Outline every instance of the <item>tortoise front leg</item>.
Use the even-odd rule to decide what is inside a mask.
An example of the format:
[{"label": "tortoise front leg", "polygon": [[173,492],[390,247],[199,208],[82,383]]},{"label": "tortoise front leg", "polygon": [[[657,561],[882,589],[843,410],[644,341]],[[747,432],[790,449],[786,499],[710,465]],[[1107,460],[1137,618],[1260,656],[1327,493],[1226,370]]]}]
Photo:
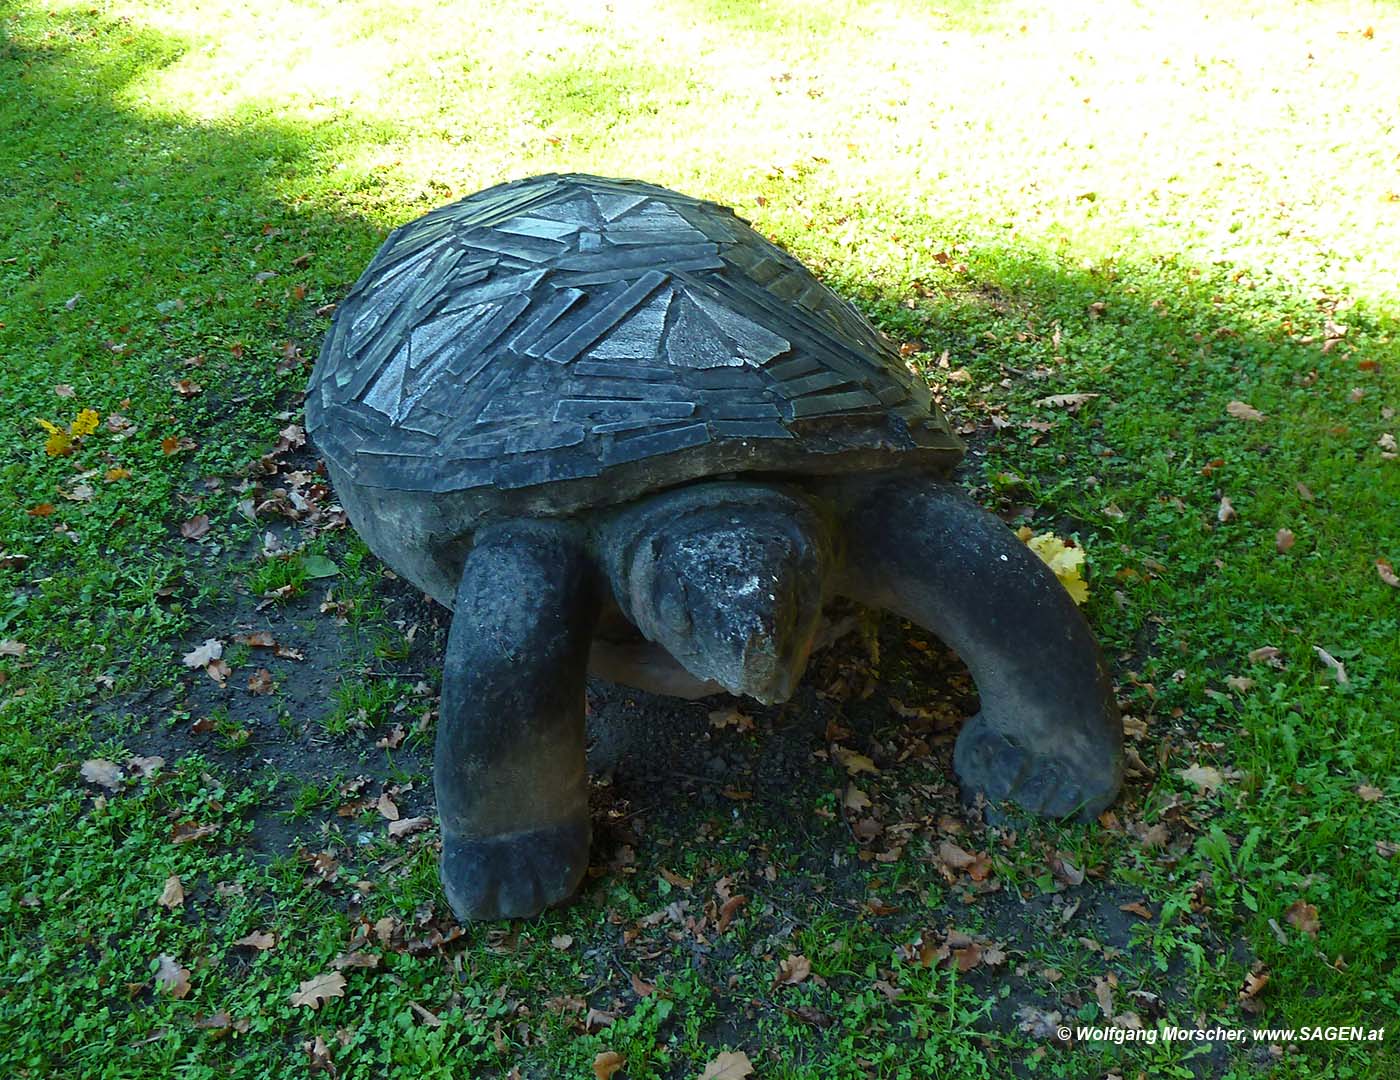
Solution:
[{"label": "tortoise front leg", "polygon": [[462,920],[529,917],[573,894],[587,867],[590,837],[584,742],[584,696],[590,640],[598,608],[596,580],[590,562],[573,534],[563,525],[511,521],[480,532],[462,570],[447,647],[433,777],[442,829],[441,880],[454,913]]},{"label": "tortoise front leg", "polygon": [[965,724],[955,746],[954,767],[966,796],[982,792],[992,803],[1010,801],[1039,816],[1093,818],[1114,801],[1122,780],[1122,729],[1114,694],[1097,645],[1085,619],[1051,571],[1002,522],[973,503],[957,488],[924,477],[885,482],[848,500],[849,556],[843,592],[860,602],[892,611],[930,630],[959,653],[977,683],[982,709]]}]

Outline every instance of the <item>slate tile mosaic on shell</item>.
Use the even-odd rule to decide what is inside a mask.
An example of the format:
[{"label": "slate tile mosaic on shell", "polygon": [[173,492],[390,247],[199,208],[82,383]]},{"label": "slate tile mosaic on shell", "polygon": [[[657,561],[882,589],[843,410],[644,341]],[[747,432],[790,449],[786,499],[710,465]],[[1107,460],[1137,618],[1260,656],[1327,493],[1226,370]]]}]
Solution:
[{"label": "slate tile mosaic on shell", "polygon": [[485,486],[512,488],[597,475],[622,463],[692,451],[720,441],[752,442],[755,461],[777,440],[789,449],[818,429],[826,454],[848,437],[855,443],[955,451],[958,445],[922,383],[861,315],[727,209],[642,183],[580,176],[545,176],[502,185],[438,209],[393,232],[337,312],[308,389],[307,414],[319,447],[359,482],[401,490],[446,491]]}]

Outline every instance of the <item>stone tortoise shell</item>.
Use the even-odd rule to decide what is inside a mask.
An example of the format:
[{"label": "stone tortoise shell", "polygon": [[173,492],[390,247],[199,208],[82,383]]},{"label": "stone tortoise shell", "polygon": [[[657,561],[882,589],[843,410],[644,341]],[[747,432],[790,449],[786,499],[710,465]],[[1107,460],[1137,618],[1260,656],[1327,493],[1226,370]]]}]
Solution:
[{"label": "stone tortoise shell", "polygon": [[909,467],[948,471],[964,451],[924,384],[862,315],[727,208],[641,182],[576,175],[545,175],[501,184],[429,213],[393,231],[335,314],[308,387],[307,424],[340,489],[407,493],[434,500],[460,528],[498,516],[566,514],[706,477],[761,473],[822,474]]}]

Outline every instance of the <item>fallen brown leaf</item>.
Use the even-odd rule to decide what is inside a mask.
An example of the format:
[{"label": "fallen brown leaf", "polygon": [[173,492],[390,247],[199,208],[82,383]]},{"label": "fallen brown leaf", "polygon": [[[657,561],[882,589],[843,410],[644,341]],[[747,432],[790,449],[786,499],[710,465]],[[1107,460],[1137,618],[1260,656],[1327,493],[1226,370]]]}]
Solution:
[{"label": "fallen brown leaf", "polygon": [[727,930],[739,909],[748,902],[748,897],[743,894],[735,894],[725,900],[719,912],[716,927],[716,932],[722,934]]},{"label": "fallen brown leaf", "polygon": [[1069,886],[1077,886],[1083,883],[1085,876],[1085,872],[1073,863],[1065,852],[1055,851],[1048,861],[1049,867],[1055,879]]},{"label": "fallen brown leaf", "polygon": [[1180,776],[1197,787],[1203,792],[1208,794],[1218,789],[1224,782],[1224,778],[1218,770],[1212,767],[1197,764],[1177,771]]},{"label": "fallen brown leaf", "polygon": [[183,538],[191,540],[197,540],[208,534],[211,522],[208,516],[204,514],[199,514],[180,525],[180,533]]},{"label": "fallen brown leaf", "polygon": [[1072,412],[1077,410],[1081,406],[1091,400],[1101,396],[1099,393],[1072,393],[1068,394],[1052,395],[1033,401],[1033,405],[1043,407],[1065,408]]},{"label": "fallen brown leaf", "polygon": [[627,1058],[613,1050],[598,1052],[592,1064],[593,1071],[597,1080],[608,1080],[625,1067]]},{"label": "fallen brown leaf", "polygon": [[811,973],[811,964],[809,959],[801,954],[791,954],[781,961],[774,981],[776,985],[794,985],[800,983],[809,977]]},{"label": "fallen brown leaf", "polygon": [[838,746],[832,750],[833,757],[853,776],[863,773],[876,774],[880,771],[871,758],[844,747]]},{"label": "fallen brown leaf", "polygon": [[388,825],[389,837],[398,838],[421,831],[430,827],[432,821],[426,817],[414,817],[392,821]]},{"label": "fallen brown leaf", "polygon": [[1272,646],[1264,646],[1250,651],[1247,655],[1247,659],[1253,663],[1263,662],[1277,668],[1283,668],[1282,653],[1279,648]]},{"label": "fallen brown leaf", "polygon": [[1226,410],[1229,415],[1237,419],[1255,422],[1261,422],[1266,419],[1265,415],[1246,403],[1235,400],[1227,403]]},{"label": "fallen brown leaf", "polygon": [[276,938],[274,934],[261,931],[254,931],[232,942],[233,945],[247,947],[262,951],[268,951],[276,946]]},{"label": "fallen brown leaf", "polygon": [[304,1006],[316,1011],[325,1002],[333,998],[343,998],[346,984],[345,977],[337,971],[318,975],[311,979],[300,983],[297,991],[288,996],[292,1006]]},{"label": "fallen brown leaf", "polygon": [[83,762],[80,768],[80,774],[85,781],[115,792],[121,789],[122,771],[118,765],[105,759],[90,759]]},{"label": "fallen brown leaf", "polygon": [[1291,905],[1284,912],[1284,920],[1295,928],[1313,938],[1317,937],[1320,927],[1319,915],[1316,907],[1299,899]]},{"label": "fallen brown leaf", "polygon": [[159,964],[154,978],[157,986],[166,990],[172,998],[181,999],[187,997],[191,989],[190,982],[191,972],[179,965],[175,958],[167,954],[160,954],[157,959]]},{"label": "fallen brown leaf", "polygon": [[1239,992],[1239,997],[1243,1000],[1249,1000],[1257,997],[1267,985],[1271,976],[1266,972],[1247,974],[1243,986]]},{"label": "fallen brown leaf", "polygon": [[754,1068],[746,1053],[742,1051],[721,1053],[707,1064],[701,1074],[698,1080],[743,1080],[753,1074]]},{"label": "fallen brown leaf", "polygon": [[711,711],[709,715],[710,726],[720,730],[731,727],[740,732],[752,731],[754,727],[754,720],[737,708],[728,708]]},{"label": "fallen brown leaf", "polygon": [[1319,646],[1314,646],[1314,651],[1319,658],[1332,672],[1336,682],[1340,685],[1348,684],[1349,680],[1344,664],[1336,659],[1327,651]]},{"label": "fallen brown leaf", "polygon": [[199,646],[182,656],[183,664],[192,669],[205,667],[222,656],[223,650],[223,642],[217,639],[208,639]]},{"label": "fallen brown leaf", "polygon": [[172,874],[167,879],[157,902],[162,906],[172,910],[183,906],[185,899],[185,895],[180,878]]},{"label": "fallen brown leaf", "polygon": [[213,824],[199,825],[192,821],[181,821],[172,826],[170,837],[171,842],[178,845],[197,841],[215,835],[218,830],[218,826]]}]

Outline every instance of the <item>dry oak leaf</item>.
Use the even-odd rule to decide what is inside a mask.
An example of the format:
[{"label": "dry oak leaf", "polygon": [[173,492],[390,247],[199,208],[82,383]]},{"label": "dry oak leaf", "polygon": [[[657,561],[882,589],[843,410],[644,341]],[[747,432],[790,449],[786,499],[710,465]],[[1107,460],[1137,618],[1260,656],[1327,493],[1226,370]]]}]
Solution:
[{"label": "dry oak leaf", "polygon": [[777,974],[775,978],[775,985],[794,985],[800,983],[811,975],[811,964],[809,959],[802,954],[791,954],[780,962]]},{"label": "dry oak leaf", "polygon": [[189,995],[191,973],[188,969],[181,967],[174,957],[161,953],[157,959],[158,967],[154,977],[158,987],[165,988],[172,998],[182,999]]},{"label": "dry oak leaf", "polygon": [[1069,886],[1077,886],[1083,883],[1085,876],[1085,871],[1076,866],[1065,853],[1056,850],[1048,860],[1048,865],[1054,878]]},{"label": "dry oak leaf", "polygon": [[1285,553],[1293,547],[1296,539],[1294,533],[1289,528],[1281,528],[1277,531],[1275,540],[1276,544],[1276,549],[1280,554]]},{"label": "dry oak leaf", "polygon": [[160,905],[172,910],[183,906],[185,899],[185,894],[179,876],[171,874],[167,879],[158,900]]},{"label": "dry oak leaf", "polygon": [[748,897],[744,894],[735,894],[725,900],[719,912],[716,927],[716,932],[722,934],[728,929],[739,909],[748,903]]},{"label": "dry oak leaf", "polygon": [[1314,651],[1322,662],[1332,671],[1336,682],[1340,685],[1348,684],[1349,680],[1344,664],[1333,656],[1327,651],[1319,646],[1314,646]]},{"label": "dry oak leaf", "polygon": [[852,784],[846,790],[843,800],[844,806],[849,810],[858,812],[870,808],[872,804],[866,793]]},{"label": "dry oak leaf", "polygon": [[182,844],[195,842],[217,834],[219,827],[215,824],[198,825],[192,821],[183,821],[175,824],[171,829],[170,840],[173,844]]},{"label": "dry oak leaf", "polygon": [[223,643],[218,639],[206,639],[201,645],[182,656],[183,663],[191,669],[206,667],[222,657]]},{"label": "dry oak leaf", "polygon": [[1241,1000],[1248,1000],[1256,998],[1263,990],[1270,980],[1270,974],[1265,972],[1247,974],[1243,986],[1238,993]]},{"label": "dry oak leaf", "polygon": [[266,695],[273,693],[273,679],[270,671],[265,668],[259,668],[249,676],[247,688],[250,693],[256,695]]},{"label": "dry oak leaf", "polygon": [[1382,790],[1370,784],[1362,784],[1356,790],[1357,795],[1365,802],[1374,802],[1382,799],[1384,794]]},{"label": "dry oak leaf", "polygon": [[1178,775],[1206,793],[1210,793],[1218,789],[1225,782],[1222,774],[1216,768],[1195,764],[1187,768],[1178,770]]},{"label": "dry oak leaf", "polygon": [[1397,576],[1391,564],[1387,561],[1383,559],[1377,559],[1376,564],[1377,572],[1383,582],[1388,585],[1394,588],[1400,588],[1400,576]]},{"label": "dry oak leaf", "polygon": [[625,1067],[627,1058],[613,1050],[598,1052],[592,1064],[593,1071],[597,1080],[608,1080]]},{"label": "dry oak leaf", "polygon": [[1227,404],[1226,410],[1229,415],[1237,419],[1255,422],[1261,422],[1266,419],[1265,415],[1246,403],[1237,400],[1233,400]]},{"label": "dry oak leaf", "polygon": [[388,824],[388,832],[392,839],[408,835],[428,828],[431,824],[431,820],[426,817],[414,817],[392,821]]},{"label": "dry oak leaf", "polygon": [[1228,497],[1223,496],[1220,501],[1217,511],[1217,519],[1219,523],[1224,524],[1236,519],[1238,515],[1231,501]]},{"label": "dry oak leaf", "polygon": [[83,762],[80,768],[80,774],[84,780],[98,786],[104,787],[113,792],[120,790],[122,778],[122,771],[116,763],[103,759],[90,759]]},{"label": "dry oak leaf", "polygon": [[7,657],[22,658],[26,653],[28,649],[28,645],[12,639],[0,640],[0,657]]},{"label": "dry oak leaf", "polygon": [[1282,652],[1279,648],[1272,646],[1264,646],[1250,651],[1247,655],[1247,659],[1252,663],[1258,663],[1263,662],[1277,668],[1283,668]]},{"label": "dry oak leaf", "polygon": [[387,792],[381,794],[375,805],[377,811],[388,821],[398,821],[400,818],[400,811]]},{"label": "dry oak leaf", "polygon": [[879,770],[870,757],[840,746],[836,746],[833,751],[834,758],[853,776],[862,773],[878,774]]},{"label": "dry oak leaf", "polygon": [[700,1075],[699,1080],[744,1080],[753,1074],[754,1068],[745,1051],[722,1052],[707,1064]]},{"label": "dry oak leaf", "polygon": [[233,945],[248,947],[261,951],[268,951],[276,946],[276,938],[274,934],[260,931],[254,931],[232,942]]},{"label": "dry oak leaf", "polygon": [[315,1011],[325,1002],[333,998],[343,998],[346,984],[344,976],[338,971],[318,975],[312,979],[299,983],[299,990],[289,995],[290,1004],[294,1006],[305,1006]]},{"label": "dry oak leaf", "polygon": [[737,708],[727,708],[711,711],[708,715],[710,724],[713,728],[721,730],[730,726],[739,732],[753,731],[754,727],[754,720]]},{"label": "dry oak leaf", "polygon": [[1099,393],[1071,393],[1067,394],[1053,395],[1034,400],[1033,405],[1043,407],[1065,408],[1073,412],[1081,406],[1091,400],[1101,396]]},{"label": "dry oak leaf", "polygon": [[210,531],[210,520],[207,514],[199,514],[181,524],[179,532],[184,539],[195,540],[202,538]]},{"label": "dry oak leaf", "polygon": [[165,764],[165,759],[157,755],[151,756],[133,756],[128,759],[126,766],[133,776],[139,776],[143,778],[149,778],[156,774]]},{"label": "dry oak leaf", "polygon": [[1284,920],[1295,928],[1313,938],[1317,937],[1320,925],[1317,907],[1300,900],[1294,902],[1284,913]]}]

